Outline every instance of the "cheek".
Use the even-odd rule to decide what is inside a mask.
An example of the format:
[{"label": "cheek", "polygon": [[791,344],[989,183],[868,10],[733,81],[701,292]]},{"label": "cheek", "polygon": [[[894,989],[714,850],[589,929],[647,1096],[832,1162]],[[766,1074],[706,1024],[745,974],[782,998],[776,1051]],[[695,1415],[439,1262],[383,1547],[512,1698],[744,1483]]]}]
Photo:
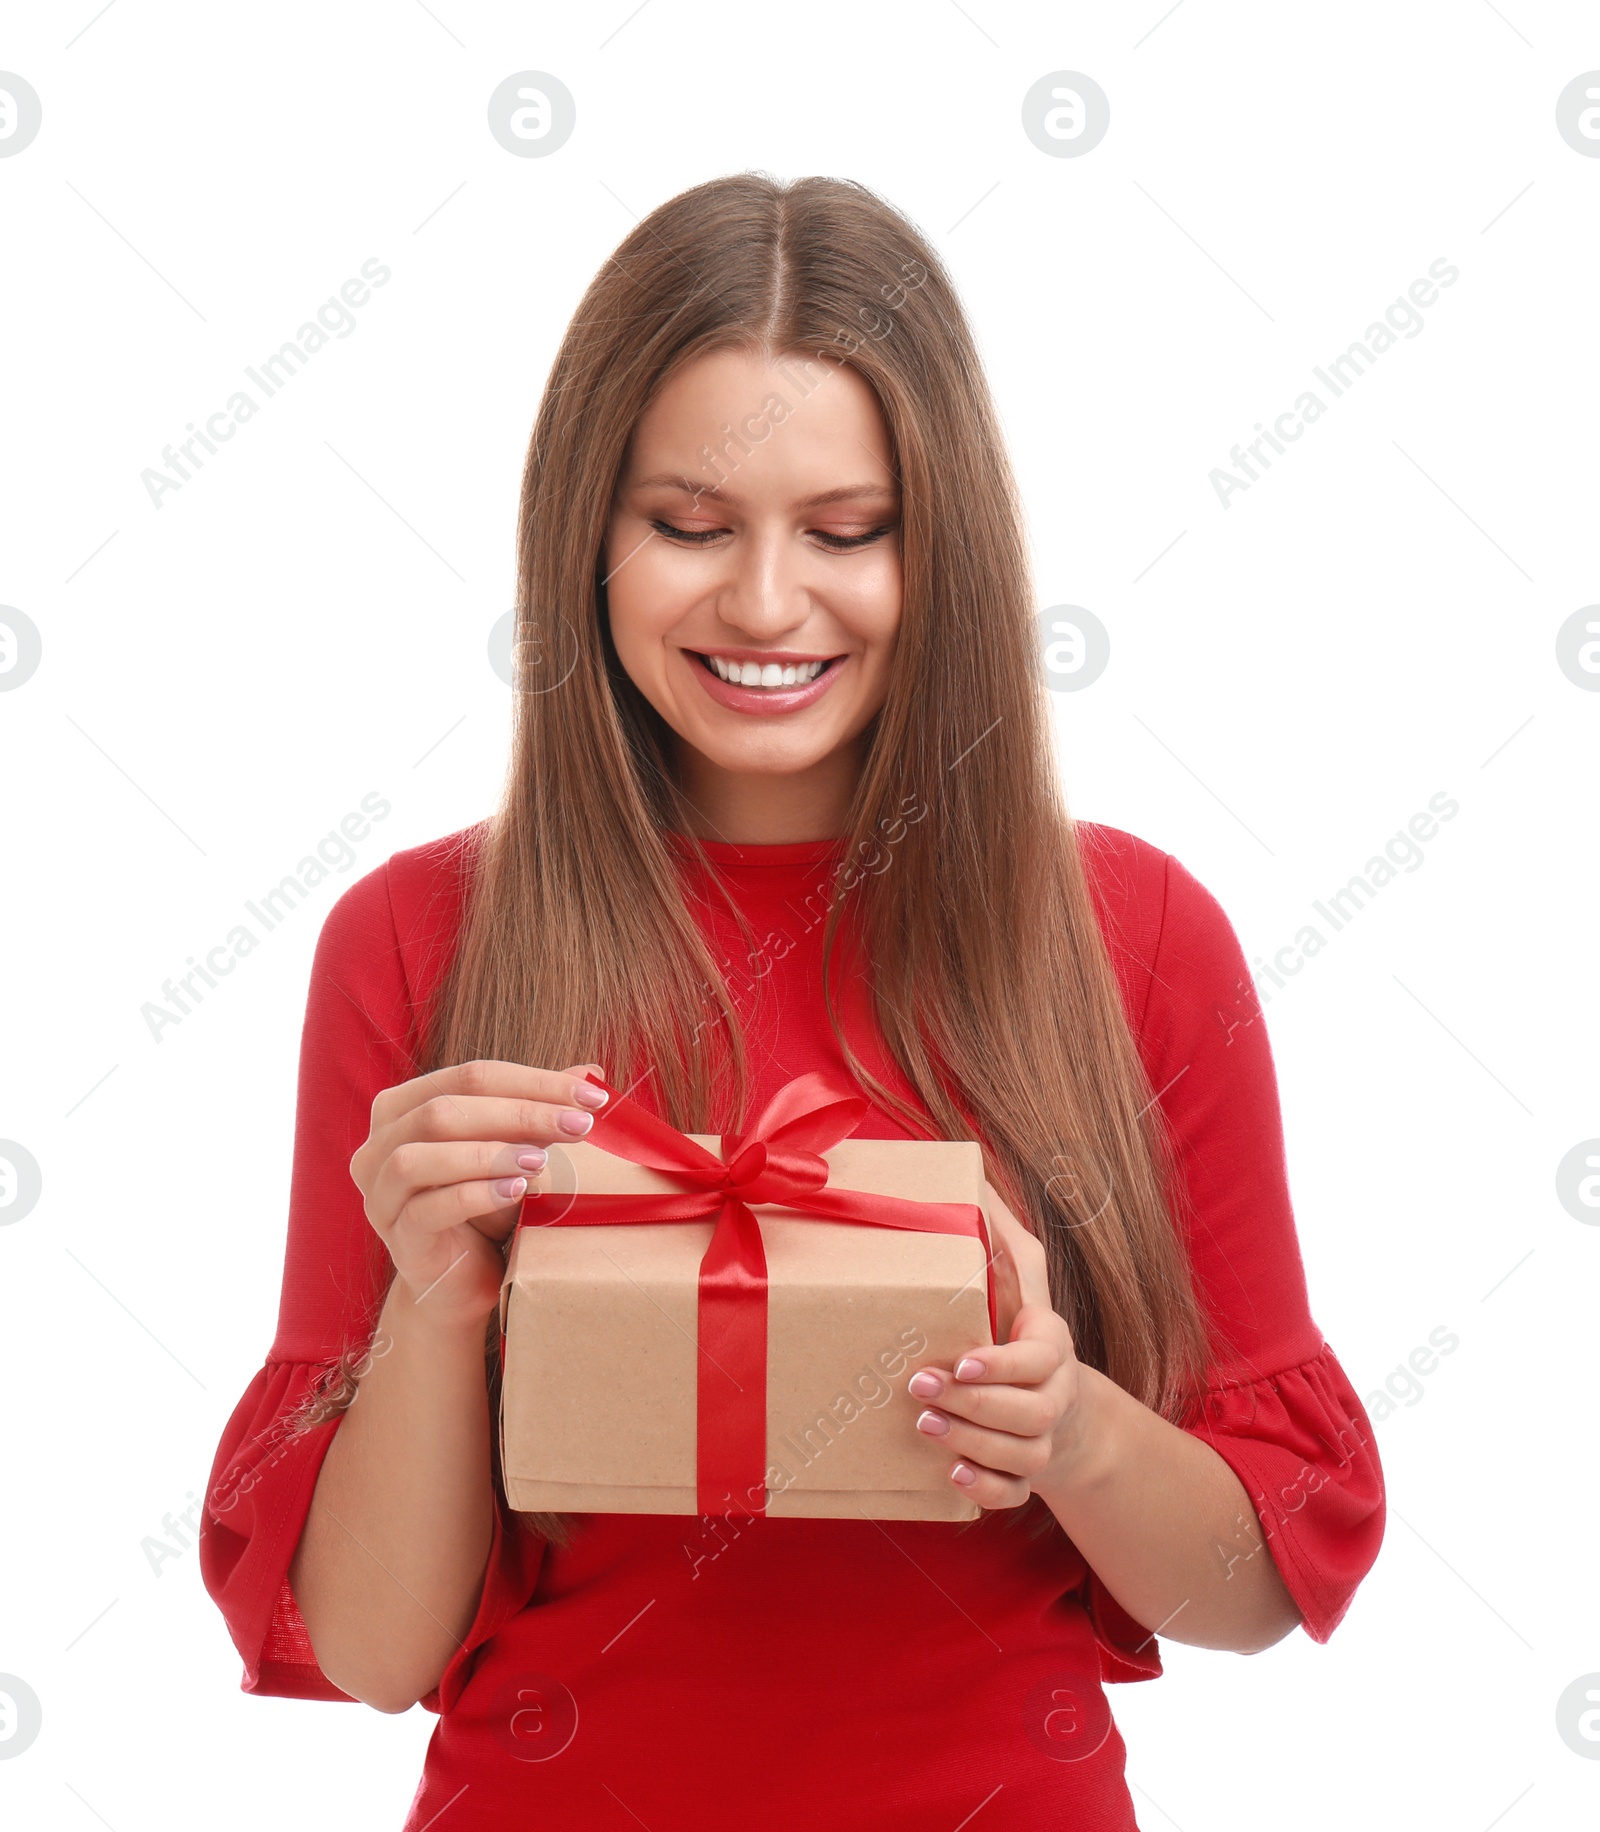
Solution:
[{"label": "cheek", "polygon": [[662,637],[678,620],[691,598],[687,584],[672,561],[675,556],[659,542],[641,537],[645,543],[630,555],[630,543],[626,538],[608,547],[608,568],[612,569],[606,588],[612,640],[625,666],[644,660],[651,650],[659,651]]},{"label": "cheek", "polygon": [[844,591],[833,598],[833,608],[848,621],[856,636],[883,650],[892,646],[900,622],[902,603],[902,570],[898,555],[891,552],[873,556],[871,565],[863,565]]}]

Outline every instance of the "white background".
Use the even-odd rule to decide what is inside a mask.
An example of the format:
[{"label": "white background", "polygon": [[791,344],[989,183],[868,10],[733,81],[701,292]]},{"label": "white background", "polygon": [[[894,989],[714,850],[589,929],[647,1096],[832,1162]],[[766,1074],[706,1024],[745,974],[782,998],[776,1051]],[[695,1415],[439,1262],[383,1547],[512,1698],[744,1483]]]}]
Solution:
[{"label": "white background", "polygon": [[[1599,1236],[1556,1200],[1557,1163],[1600,1129],[1594,1066],[1598,696],[1557,668],[1556,631],[1594,601],[1599,167],[1555,131],[1556,96],[1600,60],[1594,8],[1539,0],[1334,6],[869,4],[798,9],[421,4],[83,5],[10,7],[0,57],[43,98],[38,140],[0,165],[4,390],[0,596],[43,632],[37,676],[0,700],[6,874],[0,1131],[39,1159],[43,1199],[0,1234],[6,1493],[0,1512],[0,1663],[44,1702],[38,1742],[0,1769],[0,1817],[25,1828],[399,1826],[434,1719],[240,1695],[238,1661],[188,1550],[153,1572],[142,1542],[202,1490],[221,1425],[267,1349],[277,1308],[301,1009],[317,925],[342,886],[395,850],[464,827],[495,804],[510,702],[485,653],[489,628],[510,603],[518,478],[543,376],[582,288],[635,218],[683,187],[738,169],[858,177],[912,215],[950,264],[983,346],[1031,516],[1040,604],[1088,607],[1111,632],[1105,675],[1052,701],[1072,808],[1172,850],[1221,898],[1250,957],[1277,949],[1439,791],[1461,812],[1268,1006],[1314,1315],[1365,1396],[1443,1325],[1460,1344],[1377,1429],[1392,1511],[1381,1558],[1326,1648],[1299,1633],[1255,1659],[1165,1644],[1166,1678],[1111,1691],[1146,1832],[1270,1825],[1554,1829],[1594,1823],[1600,1770],[1557,1736],[1557,1698],[1600,1663],[1594,1578],[1594,1323]],[[373,790],[393,805],[357,856],[158,1044],[140,1010]],[[153,508],[139,477],[372,256],[394,277],[198,476]],[[1461,276],[1265,475],[1223,507],[1207,477],[1442,256]],[[549,158],[513,158],[486,130],[490,91],[522,69],[556,73],[577,98],[577,131]],[[1084,157],[1048,158],[1021,131],[1022,96],[1056,70],[1088,72],[1110,96],[1110,132]]]}]

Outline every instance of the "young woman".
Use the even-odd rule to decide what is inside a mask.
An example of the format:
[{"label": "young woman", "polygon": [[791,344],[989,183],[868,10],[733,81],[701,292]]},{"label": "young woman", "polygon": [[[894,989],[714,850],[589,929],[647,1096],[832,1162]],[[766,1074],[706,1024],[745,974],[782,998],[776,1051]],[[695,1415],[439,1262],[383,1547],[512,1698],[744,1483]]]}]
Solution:
[{"label": "young woman", "polygon": [[[1273,1063],[1242,950],[1219,904],[1174,857],[1120,830],[1071,820],[1055,780],[1020,514],[980,364],[950,281],[921,235],[870,191],[844,181],[742,175],[690,189],[643,220],[598,273],[559,350],[530,444],[521,504],[515,762],[501,809],[478,827],[398,853],[338,899],[317,944],[302,1050],[287,1259],[277,1340],[226,1429],[214,1469],[201,1557],[255,1692],[440,1713],[408,1827],[913,1827],[1131,1829],[1136,1823],[1103,1684],[1159,1675],[1158,1637],[1254,1653],[1301,1626],[1325,1642],[1378,1551],[1383,1479],[1367,1416],[1310,1313],[1289,1198]],[[521,1196],[554,1143],[583,1137],[597,1099],[586,1066],[683,1130],[729,1131],[792,1077],[822,1067],[857,1083],[873,1104],[856,1137],[969,1137],[983,1144],[1003,1261],[1022,1305],[1006,1343],[916,1378],[904,1428],[939,1438],[976,1522],[512,1514],[495,1473],[496,1295]]]}]

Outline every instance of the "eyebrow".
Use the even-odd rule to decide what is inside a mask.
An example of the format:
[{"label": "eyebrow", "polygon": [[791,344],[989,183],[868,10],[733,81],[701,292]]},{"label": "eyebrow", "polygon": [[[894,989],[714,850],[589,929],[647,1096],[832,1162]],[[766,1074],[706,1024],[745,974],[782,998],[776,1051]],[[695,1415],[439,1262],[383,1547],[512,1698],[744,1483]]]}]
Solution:
[{"label": "eyebrow", "polygon": [[[710,483],[696,480],[682,474],[660,473],[640,479],[631,487],[638,489],[653,487],[672,487],[694,496],[705,496],[737,507],[741,498]],[[840,486],[799,499],[795,507],[810,509],[843,500],[892,498],[896,493],[891,486],[876,482]]]}]

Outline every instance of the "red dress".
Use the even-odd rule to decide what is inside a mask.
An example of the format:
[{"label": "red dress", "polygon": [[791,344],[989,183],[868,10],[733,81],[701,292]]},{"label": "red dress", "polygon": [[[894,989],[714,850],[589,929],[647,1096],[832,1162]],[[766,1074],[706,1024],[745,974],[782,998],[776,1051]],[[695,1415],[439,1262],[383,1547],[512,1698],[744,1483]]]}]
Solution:
[{"label": "red dress", "polygon": [[[1008,1510],[971,1524],[770,1518],[734,1525],[675,1516],[587,1515],[564,1550],[531,1537],[501,1508],[474,1627],[425,1705],[440,1714],[406,1828],[482,1832],[515,1828],[790,1829],[955,1827],[983,1808],[972,1832],[1071,1825],[1075,1832],[1137,1832],[1120,1740],[1101,1683],[1159,1676],[1158,1641],[1115,1602],[1062,1531],[1031,1539]],[[1289,1197],[1273,1060],[1240,945],[1220,905],[1177,859],[1118,829],[1079,823],[1095,901],[1149,1081],[1175,1130],[1193,1208],[1185,1233],[1202,1300],[1239,1349],[1185,1422],[1236,1470],[1260,1515],[1271,1553],[1313,1639],[1326,1642],[1378,1552],[1384,1525],[1383,1476],[1367,1415],[1310,1312]],[[416,1021],[449,957],[461,907],[461,835],[400,852],[345,891],[327,917],[315,953],[302,1046],[286,1263],[277,1338],[226,1427],[213,1469],[201,1547],[202,1574],[243,1658],[246,1692],[343,1700],[318,1667],[285,1577],[337,1419],[298,1437],[283,1428],[324,1365],[369,1334],[387,1263],[348,1171],[378,1090],[411,1077]],[[825,883],[845,841],[706,847],[763,944],[754,975],[732,919],[700,900],[689,856],[677,845],[686,890],[741,999],[758,1107],[781,1083],[816,1067],[846,1072],[817,996]],[[855,1048],[887,1084],[916,1099],[886,1051],[859,978],[843,1014]],[[912,1136],[877,1109],[854,1136]]]}]

